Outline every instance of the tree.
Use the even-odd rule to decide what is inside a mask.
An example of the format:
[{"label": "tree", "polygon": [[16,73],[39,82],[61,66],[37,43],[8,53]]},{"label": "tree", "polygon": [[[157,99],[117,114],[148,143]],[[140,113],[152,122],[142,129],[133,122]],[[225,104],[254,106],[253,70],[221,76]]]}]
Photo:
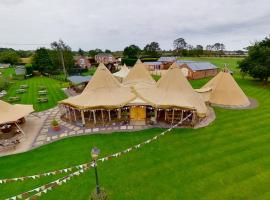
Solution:
[{"label": "tree", "polygon": [[128,58],[139,58],[141,51],[141,50],[138,46],[134,45],[131,45],[129,46],[124,49],[123,55]]},{"label": "tree", "polygon": [[78,53],[80,56],[84,56],[84,51],[80,48],[79,47]]},{"label": "tree", "polygon": [[94,58],[97,54],[102,53],[102,50],[100,49],[93,49],[95,50],[90,50],[88,53],[90,57]]},{"label": "tree", "polygon": [[67,72],[71,71],[74,67],[74,63],[73,54],[70,47],[66,44],[60,39],[57,43],[55,40],[52,44],[51,42],[51,46],[53,50],[51,55],[53,62],[53,64],[56,69],[61,67],[62,66],[63,71],[65,75],[66,78],[67,76]]},{"label": "tree", "polygon": [[6,50],[0,53],[0,62],[3,63],[8,63],[12,65],[13,65],[19,62],[20,57],[19,56],[16,51],[12,50]]},{"label": "tree", "polygon": [[106,48],[105,53],[111,53],[111,51],[107,49]]},{"label": "tree", "polygon": [[175,50],[179,52],[181,50],[185,49],[187,47],[187,43],[184,38],[179,38],[175,40],[174,39],[173,45]]},{"label": "tree", "polygon": [[37,49],[34,54],[32,60],[32,65],[34,70],[37,70],[41,72],[51,72],[49,71],[53,70],[53,64],[49,54],[49,50],[43,47],[38,49]]},{"label": "tree", "polygon": [[246,58],[239,62],[239,67],[242,73],[247,73],[254,78],[258,78],[262,81],[267,81],[270,75],[270,38],[266,38],[260,42],[256,42],[253,46],[249,47],[248,55]]},{"label": "tree", "polygon": [[144,55],[147,56],[156,57],[160,56],[161,52],[161,48],[159,47],[159,43],[155,42],[151,42],[151,43],[146,45],[143,50]]}]

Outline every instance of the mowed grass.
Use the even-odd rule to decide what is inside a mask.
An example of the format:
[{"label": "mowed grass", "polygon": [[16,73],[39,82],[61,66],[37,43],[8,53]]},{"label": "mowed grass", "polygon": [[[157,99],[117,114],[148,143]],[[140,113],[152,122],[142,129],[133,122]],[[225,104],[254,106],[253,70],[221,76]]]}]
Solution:
[{"label": "mowed grass", "polygon": [[[44,77],[35,77],[24,80],[16,80],[12,81],[15,82],[8,87],[7,92],[8,94],[3,99],[7,101],[9,97],[16,96],[20,96],[21,100],[14,103],[29,104],[33,104],[35,111],[40,111],[48,109],[53,107],[57,105],[58,101],[62,100],[66,98],[65,94],[61,88],[62,86],[62,82],[50,78]],[[16,94],[16,90],[20,88],[20,85],[25,85],[23,84],[27,84],[29,87],[25,93],[21,94]],[[47,95],[40,96],[38,95],[38,91],[40,90],[39,86],[45,86],[47,89]],[[37,98],[40,97],[46,97],[48,98],[48,102],[40,103],[39,104]]]},{"label": "mowed grass", "polygon": [[[257,109],[249,110],[230,110],[215,108],[217,118],[214,123],[207,127],[195,130],[191,129],[176,129],[171,133],[154,142],[126,155],[99,164],[100,184],[107,190],[110,199],[121,200],[131,199],[138,200],[159,199],[224,200],[241,199],[245,200],[262,199],[270,199],[269,189],[270,185],[270,147],[269,143],[270,137],[270,94],[269,87],[248,79],[236,79],[249,97],[256,98],[260,105]],[[90,149],[94,146],[98,146],[101,150],[101,157],[107,154],[119,151],[160,133],[163,129],[152,129],[133,133],[118,133],[103,135],[92,135],[65,139],[23,154],[0,158],[0,177],[14,177],[24,175],[30,175],[51,170],[83,163],[90,160]],[[57,188],[43,195],[40,199],[77,200],[87,200],[95,185],[94,173],[91,169],[84,174]],[[12,183],[0,186],[0,199],[20,193],[53,180],[58,177],[50,177],[18,183]],[[208,80],[193,81],[194,87],[200,87]]]}]

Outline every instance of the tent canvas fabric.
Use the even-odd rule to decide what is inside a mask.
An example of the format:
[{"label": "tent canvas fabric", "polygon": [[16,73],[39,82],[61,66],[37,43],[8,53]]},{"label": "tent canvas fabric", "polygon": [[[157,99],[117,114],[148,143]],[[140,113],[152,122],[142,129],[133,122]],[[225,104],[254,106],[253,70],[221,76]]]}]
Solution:
[{"label": "tent canvas fabric", "polygon": [[151,87],[147,88],[140,88],[136,90],[138,94],[141,98],[147,102],[149,102],[152,106],[160,108],[166,108],[175,107],[187,109],[192,109],[196,110],[199,117],[204,117],[208,115],[208,110],[204,102],[198,93],[195,92],[190,84],[176,64],[175,62],[168,70],[168,72],[157,82],[156,86]]},{"label": "tent canvas fabric", "polygon": [[202,87],[202,89],[211,88],[208,101],[213,104],[224,106],[245,107],[249,106],[250,102],[248,98],[237,83],[229,72],[229,71],[224,70],[226,71],[222,71]]},{"label": "tent canvas fabric", "polygon": [[130,71],[126,78],[124,78],[123,83],[126,86],[137,88],[143,88],[155,85],[156,83],[154,79],[152,77],[144,64],[140,62],[140,63],[135,64],[133,68]]},{"label": "tent canvas fabric", "polygon": [[80,109],[103,108],[111,108],[111,109],[124,106],[129,102],[136,98],[135,94],[132,92],[131,88],[125,87],[119,83],[116,79],[110,72],[104,64],[100,64],[91,80],[87,85],[82,94],[74,97],[69,98],[60,102],[60,103],[72,106]]},{"label": "tent canvas fabric", "polygon": [[117,72],[113,74],[121,83],[123,79],[124,78],[129,74],[130,70],[124,63],[124,66],[121,67],[120,71]]},{"label": "tent canvas fabric", "polygon": [[17,104],[13,105],[8,103],[1,100],[0,101],[0,124],[13,123],[22,118],[34,112],[33,106],[31,105],[21,105]]}]

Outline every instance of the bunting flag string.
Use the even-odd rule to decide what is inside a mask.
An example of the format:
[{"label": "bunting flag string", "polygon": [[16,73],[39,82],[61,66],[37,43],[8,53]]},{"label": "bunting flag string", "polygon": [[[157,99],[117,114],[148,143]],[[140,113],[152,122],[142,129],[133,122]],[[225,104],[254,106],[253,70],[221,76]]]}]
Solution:
[{"label": "bunting flag string", "polygon": [[[75,176],[77,176],[89,169],[95,166],[95,162],[89,162],[91,163],[87,163],[64,169],[49,172],[41,174],[16,178],[6,179],[2,179],[0,180],[0,184],[3,183],[7,183],[15,181],[23,181],[27,179],[33,179],[40,178],[44,176],[55,175],[61,173],[65,173],[75,170],[73,169],[77,169],[76,171],[64,177],[52,182],[34,189],[15,196],[7,199],[6,200],[28,199],[26,200],[28,200],[37,198],[58,186],[63,185],[61,184],[65,183]],[[191,116],[191,114],[170,128],[155,136],[143,142],[128,148],[124,150],[107,156],[99,159],[96,161],[100,161],[103,162],[122,155],[130,152],[152,142],[162,136],[163,136],[182,123]],[[37,193],[33,194],[31,194],[35,192]]]}]

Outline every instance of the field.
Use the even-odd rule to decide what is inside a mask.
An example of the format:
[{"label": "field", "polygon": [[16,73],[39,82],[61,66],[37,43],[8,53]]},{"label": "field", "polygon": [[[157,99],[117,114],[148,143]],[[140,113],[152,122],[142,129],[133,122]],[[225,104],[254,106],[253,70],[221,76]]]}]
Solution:
[{"label": "field", "polygon": [[[21,100],[14,103],[30,104],[33,104],[36,111],[40,111],[48,109],[53,107],[56,106],[58,101],[66,98],[66,96],[62,90],[61,91],[62,83],[56,80],[45,77],[35,77],[30,79],[22,80],[14,80],[12,84],[9,87],[7,91],[8,92],[7,96],[5,96],[4,100],[6,100],[10,97],[14,96],[18,96],[22,99]],[[38,103],[37,97],[38,98],[39,97],[38,92],[40,89],[39,90],[39,86],[44,86],[47,88],[47,92],[48,92],[46,96],[43,96],[48,98],[48,102],[42,103]],[[19,89],[20,85],[25,85],[23,84],[27,84],[29,87],[25,93],[21,94],[16,94],[16,90]]]},{"label": "field", "polygon": [[[270,109],[269,100],[270,96],[269,89],[255,82],[248,80],[238,80],[246,93],[260,102],[260,107],[253,110],[241,110],[235,111],[216,108],[217,119],[213,124],[206,128],[196,130],[188,129],[175,129],[171,135],[166,135],[161,139],[127,155],[99,164],[99,173],[102,186],[110,193],[110,199],[203,199],[209,200],[226,199],[269,199],[270,174],[269,170],[270,158],[269,154],[270,148],[268,142],[270,138],[269,131],[270,113],[265,111]],[[102,149],[102,156],[128,147],[161,132],[161,128],[135,133],[122,133],[107,135],[97,135],[78,137],[63,140],[23,154],[1,158],[0,163],[1,168],[0,177],[11,177],[23,175],[28,175],[83,163],[90,160],[90,150],[94,145]],[[89,194],[94,189],[94,174],[91,170],[43,196],[41,199],[87,199]],[[14,195],[53,180],[53,176],[36,181],[27,181],[23,183],[13,183],[1,186],[0,199]],[[199,86],[202,82],[195,82]]]},{"label": "field", "polygon": [[[269,143],[270,137],[270,111],[270,97],[269,86],[263,85],[248,78],[240,79],[237,75],[237,80],[247,95],[256,99],[260,105],[257,109],[249,110],[227,110],[219,108],[215,108],[217,119],[208,127],[195,130],[191,129],[176,129],[158,140],[126,155],[99,164],[99,174],[101,184],[109,194],[110,199],[123,200],[173,199],[204,200],[224,200],[241,199],[245,200],[262,199],[270,199],[270,175],[269,171],[270,161],[270,147]],[[161,128],[133,133],[118,133],[103,135],[93,135],[77,137],[62,140],[22,154],[0,158],[0,178],[30,175],[80,164],[90,160],[90,149],[95,146],[101,148],[101,157],[108,154],[119,151],[145,140],[163,131]],[[43,195],[40,199],[75,200],[89,199],[89,195],[93,190],[95,186],[94,171],[90,170],[67,183]],[[1,185],[0,200],[20,193],[54,180],[63,175],[59,175],[55,177],[49,177],[23,182]],[[193,86],[197,88],[203,85],[208,80],[197,80],[192,82]]]}]

